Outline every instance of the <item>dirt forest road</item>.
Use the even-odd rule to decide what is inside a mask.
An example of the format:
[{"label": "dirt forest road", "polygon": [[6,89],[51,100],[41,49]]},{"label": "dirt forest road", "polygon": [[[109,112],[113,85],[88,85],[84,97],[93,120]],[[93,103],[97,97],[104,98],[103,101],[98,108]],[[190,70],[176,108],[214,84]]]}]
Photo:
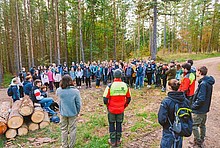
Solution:
[{"label": "dirt forest road", "polygon": [[[205,142],[205,148],[220,148],[220,68],[219,70],[220,64],[220,57],[216,57],[218,58],[211,58],[197,61],[193,64],[197,67],[202,66],[207,66],[208,70],[208,75],[210,75],[214,77],[215,78],[215,82],[212,100],[210,112],[208,113],[207,126],[207,130]],[[136,139],[132,142],[127,145],[126,147],[133,148],[150,148],[159,147],[159,142],[161,138],[162,134],[161,129],[160,130],[147,134],[143,134],[143,136]],[[193,140],[193,136],[189,137],[191,138],[184,138],[183,148],[192,148],[192,144],[189,143],[194,141]],[[196,86],[197,88],[197,83]]]}]

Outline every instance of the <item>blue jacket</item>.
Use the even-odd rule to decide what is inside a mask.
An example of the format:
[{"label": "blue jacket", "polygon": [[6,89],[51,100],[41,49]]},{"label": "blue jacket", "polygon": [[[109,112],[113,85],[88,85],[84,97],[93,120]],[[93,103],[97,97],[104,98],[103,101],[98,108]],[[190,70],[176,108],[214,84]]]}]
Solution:
[{"label": "blue jacket", "polygon": [[209,112],[211,101],[212,93],[213,89],[213,85],[215,82],[214,78],[211,76],[206,76],[204,77],[198,81],[199,84],[197,89],[194,95],[194,97],[192,105],[192,112],[198,114],[204,114],[208,112]]},{"label": "blue jacket", "polygon": [[86,78],[90,78],[91,76],[91,72],[89,68],[85,68],[83,72],[83,74]]},{"label": "blue jacket", "polygon": [[17,85],[13,85],[9,86],[12,88],[12,95],[13,93],[12,98],[15,103],[16,100],[20,100],[20,94],[19,89]]},{"label": "blue jacket", "polygon": [[79,90],[73,87],[69,87],[65,89],[62,89],[61,87],[57,89],[56,93],[60,100],[59,104],[60,106],[59,105],[60,113],[61,115],[67,117],[72,117],[77,115],[78,114],[79,114],[81,107],[81,99]]},{"label": "blue jacket", "polygon": [[95,74],[96,78],[99,79],[100,79],[102,75],[101,76],[101,71],[99,70],[97,70]]},{"label": "blue jacket", "polygon": [[[169,92],[167,97],[161,102],[160,108],[158,114],[158,121],[163,128],[163,130],[168,130],[170,126],[168,119],[168,116],[172,124],[174,122],[175,114],[174,116],[175,110],[175,104],[178,103],[188,103],[186,104],[190,103],[187,101],[183,92]],[[171,98],[173,99],[168,99]]]},{"label": "blue jacket", "polygon": [[142,66],[138,66],[136,70],[137,71],[136,76],[137,74],[137,77],[143,76],[143,72],[144,70]]},{"label": "blue jacket", "polygon": [[33,83],[29,81],[24,81],[23,85],[24,93],[27,95],[29,95],[32,89],[33,85]]}]

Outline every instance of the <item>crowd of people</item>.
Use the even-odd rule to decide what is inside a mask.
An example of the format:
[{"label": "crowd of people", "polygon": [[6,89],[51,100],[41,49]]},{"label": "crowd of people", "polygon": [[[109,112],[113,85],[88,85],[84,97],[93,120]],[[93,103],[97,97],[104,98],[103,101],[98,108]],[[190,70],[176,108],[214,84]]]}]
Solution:
[{"label": "crowd of people", "polygon": [[[11,84],[11,89],[13,93],[12,98],[15,101],[23,97],[25,94],[30,96],[34,102],[37,102],[44,106],[45,110],[52,114],[56,114],[49,108],[54,99],[47,96],[47,87],[51,93],[56,89],[56,93],[59,97],[63,106],[60,110],[62,114],[62,127],[62,142],[67,143],[67,138],[65,134],[69,132],[67,128],[69,120],[74,123],[69,126],[73,127],[69,134],[73,136],[71,145],[74,145],[75,141],[75,136],[76,128],[75,121],[77,114],[79,114],[81,105],[79,91],[75,89],[76,88],[81,89],[84,84],[86,89],[93,87],[91,82],[95,82],[96,89],[99,89],[101,85],[107,85],[106,89],[103,95],[103,100],[108,109],[109,128],[110,136],[109,144],[115,146],[121,143],[122,124],[124,116],[124,110],[131,101],[130,88],[138,89],[142,89],[147,82],[147,89],[152,88],[152,85],[161,89],[161,91],[166,92],[169,99],[165,98],[162,102],[159,110],[158,117],[159,122],[163,127],[163,137],[161,143],[162,148],[172,147],[172,144],[176,142],[176,138],[170,130],[170,123],[174,123],[175,119],[175,103],[184,103],[189,105],[190,111],[192,108],[193,132],[196,146],[201,146],[204,141],[205,133],[205,124],[210,105],[212,92],[212,87],[214,83],[214,78],[206,76],[208,70],[205,66],[198,68],[199,75],[195,73],[198,72],[193,65],[193,60],[188,60],[182,64],[176,61],[172,61],[169,63],[157,63],[153,60],[140,60],[134,59],[129,62],[117,61],[98,61],[83,63],[84,62],[77,63],[73,62],[69,67],[65,61],[63,65],[50,64],[52,65],[32,67],[28,72],[23,68],[17,77],[13,78]],[[75,104],[74,111],[67,111],[69,99],[71,96]],[[195,82],[198,75],[200,76],[198,89],[195,92]],[[178,147],[182,147],[182,140],[180,136],[178,143],[177,142]],[[70,96],[68,94],[70,87],[72,95]],[[201,133],[197,130],[200,126]],[[201,124],[200,119],[203,121]],[[72,86],[75,86],[73,90]]]}]

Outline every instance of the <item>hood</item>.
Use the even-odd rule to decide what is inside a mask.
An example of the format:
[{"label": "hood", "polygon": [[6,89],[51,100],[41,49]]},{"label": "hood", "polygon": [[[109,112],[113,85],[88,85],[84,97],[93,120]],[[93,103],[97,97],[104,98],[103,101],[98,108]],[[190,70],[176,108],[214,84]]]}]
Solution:
[{"label": "hood", "polygon": [[175,91],[170,91],[172,92],[168,92],[168,97],[170,97],[174,100],[178,102],[183,102],[185,100],[185,96],[183,92]]},{"label": "hood", "polygon": [[207,76],[203,77],[203,78],[199,80],[199,84],[200,83],[203,81],[204,81],[209,84],[212,85],[215,83],[215,79],[211,76]]}]

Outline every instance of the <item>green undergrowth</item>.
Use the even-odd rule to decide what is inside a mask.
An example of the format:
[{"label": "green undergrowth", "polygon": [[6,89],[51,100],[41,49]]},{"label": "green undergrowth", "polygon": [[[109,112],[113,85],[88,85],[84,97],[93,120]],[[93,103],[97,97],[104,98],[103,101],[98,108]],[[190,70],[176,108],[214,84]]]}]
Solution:
[{"label": "green undergrowth", "polygon": [[13,76],[11,76],[13,75],[9,73],[5,73],[3,77],[3,81],[2,86],[5,88],[7,88],[10,84]]}]

